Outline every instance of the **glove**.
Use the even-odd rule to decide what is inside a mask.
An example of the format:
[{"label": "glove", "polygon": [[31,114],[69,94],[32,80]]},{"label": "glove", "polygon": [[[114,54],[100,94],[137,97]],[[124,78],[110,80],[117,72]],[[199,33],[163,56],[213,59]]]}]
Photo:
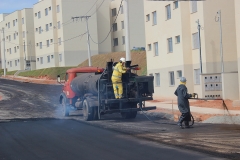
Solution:
[{"label": "glove", "polygon": [[192,93],[191,95],[193,96],[191,97],[195,97],[196,93]]}]

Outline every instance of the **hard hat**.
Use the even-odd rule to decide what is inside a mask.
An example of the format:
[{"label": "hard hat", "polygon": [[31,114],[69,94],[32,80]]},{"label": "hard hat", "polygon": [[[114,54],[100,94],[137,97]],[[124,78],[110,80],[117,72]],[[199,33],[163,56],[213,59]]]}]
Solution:
[{"label": "hard hat", "polygon": [[122,62],[125,62],[125,58],[121,57],[123,58],[120,58],[121,63]]},{"label": "hard hat", "polygon": [[180,80],[182,82],[186,82],[187,81],[185,77],[181,77]]}]

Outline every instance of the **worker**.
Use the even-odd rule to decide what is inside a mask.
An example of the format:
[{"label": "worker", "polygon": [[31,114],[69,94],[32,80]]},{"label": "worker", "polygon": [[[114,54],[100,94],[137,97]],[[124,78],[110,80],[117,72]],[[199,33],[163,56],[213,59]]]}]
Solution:
[{"label": "worker", "polygon": [[188,94],[188,91],[186,85],[186,81],[187,81],[185,77],[181,77],[180,80],[180,84],[174,93],[178,98],[178,106],[179,110],[181,113],[181,115],[177,124],[179,126],[182,128],[183,128],[182,123],[184,122],[186,128],[189,128],[189,121],[191,121],[191,115],[189,103],[188,99],[195,96],[195,93],[191,94]]},{"label": "worker", "polygon": [[122,79],[122,75],[124,72],[125,74],[128,69],[129,71],[129,68],[126,68],[125,65],[125,58],[120,58],[120,60],[113,68],[113,73],[111,78],[113,85],[114,94],[116,99],[120,99],[123,98],[123,90]]}]

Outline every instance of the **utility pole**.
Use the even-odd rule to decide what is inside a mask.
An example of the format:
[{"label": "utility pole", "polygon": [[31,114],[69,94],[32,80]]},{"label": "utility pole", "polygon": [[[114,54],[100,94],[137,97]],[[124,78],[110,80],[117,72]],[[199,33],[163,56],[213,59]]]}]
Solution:
[{"label": "utility pole", "polygon": [[72,17],[73,20],[76,19],[80,18],[81,20],[84,19],[86,20],[86,24],[87,36],[88,52],[88,57],[89,61],[87,62],[89,62],[89,66],[92,66],[91,61],[91,56],[90,43],[89,36],[91,35],[89,35],[88,20],[91,16],[80,16],[78,17]]},{"label": "utility pole", "polygon": [[25,45],[25,40],[24,42],[24,55],[25,59],[24,57],[25,63],[25,71],[27,69],[26,58]]},{"label": "utility pole", "polygon": [[4,56],[3,60],[4,62],[3,61],[4,67],[4,78],[6,75],[6,61],[5,48],[5,37],[4,28],[2,28],[3,36],[3,44],[4,42],[3,47]]},{"label": "utility pole", "polygon": [[29,52],[30,56],[30,70],[32,70],[32,55],[31,57],[32,53],[31,55],[32,50],[31,39],[29,43],[30,47],[30,54]]},{"label": "utility pole", "polygon": [[217,12],[218,16],[218,20],[215,21],[218,22],[219,22],[220,32],[220,48],[221,62],[221,72],[224,73],[224,68],[223,55],[223,51],[222,36],[222,30],[221,15],[221,10],[220,10]]},{"label": "utility pole", "polygon": [[200,34],[201,26],[199,20],[199,19],[195,22],[199,25],[197,26],[198,30],[198,37],[199,45],[199,49],[200,63],[200,72],[202,75],[202,61],[201,48],[201,39]]},{"label": "utility pole", "polygon": [[128,0],[124,0],[124,23],[125,27],[124,25],[125,31],[125,41],[126,57],[126,61],[131,61],[130,45],[130,39],[129,24],[129,13],[128,4]]}]

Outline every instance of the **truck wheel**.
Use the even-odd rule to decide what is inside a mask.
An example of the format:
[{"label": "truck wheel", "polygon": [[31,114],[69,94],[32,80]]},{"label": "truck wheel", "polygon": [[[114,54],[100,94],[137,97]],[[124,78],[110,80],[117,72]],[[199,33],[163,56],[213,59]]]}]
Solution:
[{"label": "truck wheel", "polygon": [[69,107],[66,103],[66,99],[64,98],[63,97],[62,104],[62,115],[67,117],[68,115],[69,117]]},{"label": "truck wheel", "polygon": [[83,119],[86,121],[91,121],[93,118],[93,114],[92,109],[88,104],[87,100],[85,99],[83,103]]},{"label": "truck wheel", "polygon": [[137,112],[138,111],[133,111],[135,112],[121,112],[121,114],[122,118],[127,119],[132,119],[136,118]]},{"label": "truck wheel", "polygon": [[93,108],[92,106],[93,114],[93,120],[98,120],[99,119],[98,114],[98,108],[99,107],[95,106]]}]

